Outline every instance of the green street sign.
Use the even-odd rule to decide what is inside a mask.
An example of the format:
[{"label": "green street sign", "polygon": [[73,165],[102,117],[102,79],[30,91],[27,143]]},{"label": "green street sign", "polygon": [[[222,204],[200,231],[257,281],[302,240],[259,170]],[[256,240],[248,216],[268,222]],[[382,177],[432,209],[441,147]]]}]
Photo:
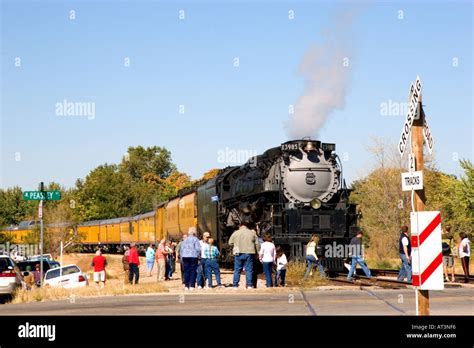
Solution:
[{"label": "green street sign", "polygon": [[23,196],[24,200],[59,200],[61,199],[61,195],[60,191],[25,191],[24,193],[23,191]]}]

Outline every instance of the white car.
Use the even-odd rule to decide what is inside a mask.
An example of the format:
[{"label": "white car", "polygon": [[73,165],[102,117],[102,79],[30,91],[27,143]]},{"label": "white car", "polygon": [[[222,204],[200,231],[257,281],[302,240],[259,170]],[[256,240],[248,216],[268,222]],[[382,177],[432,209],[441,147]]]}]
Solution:
[{"label": "white car", "polygon": [[5,255],[0,255],[0,296],[11,296],[16,289],[21,287],[22,279],[21,272],[9,256]]},{"label": "white car", "polygon": [[48,270],[45,275],[44,280],[44,286],[71,288],[81,287],[88,286],[88,280],[86,274],[83,273],[77,265],[72,264]]}]

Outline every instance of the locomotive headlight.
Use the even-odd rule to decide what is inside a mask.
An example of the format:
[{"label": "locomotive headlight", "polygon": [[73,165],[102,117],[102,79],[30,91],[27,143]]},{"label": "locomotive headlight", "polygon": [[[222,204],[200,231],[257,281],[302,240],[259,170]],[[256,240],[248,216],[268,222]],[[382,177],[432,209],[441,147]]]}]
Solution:
[{"label": "locomotive headlight", "polygon": [[319,199],[315,198],[311,201],[311,207],[316,210],[320,208],[321,206],[321,201]]}]

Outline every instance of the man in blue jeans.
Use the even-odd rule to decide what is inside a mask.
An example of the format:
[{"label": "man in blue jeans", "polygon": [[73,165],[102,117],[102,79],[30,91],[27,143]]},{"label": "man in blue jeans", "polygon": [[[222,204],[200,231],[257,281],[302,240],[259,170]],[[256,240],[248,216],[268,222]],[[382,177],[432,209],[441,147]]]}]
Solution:
[{"label": "man in blue jeans", "polygon": [[371,277],[371,273],[366,264],[364,260],[362,248],[362,236],[363,234],[361,230],[359,230],[356,236],[351,239],[350,246],[350,250],[352,262],[350,270],[347,279],[351,281],[354,273],[358,264],[360,264],[364,272],[367,277]]},{"label": "man in blue jeans", "polygon": [[198,263],[198,259],[201,254],[201,246],[197,237],[196,236],[196,230],[194,227],[190,227],[188,232],[188,236],[182,243],[180,249],[180,256],[182,261],[182,265],[184,269],[184,280],[185,290],[194,290],[195,288],[196,279]]},{"label": "man in blue jeans", "polygon": [[252,228],[252,221],[250,216],[244,216],[240,224],[240,228],[231,235],[228,244],[233,247],[234,259],[234,267],[233,286],[234,290],[238,289],[241,272],[245,266],[246,282],[246,288],[249,289],[253,288],[252,280],[253,264],[256,254],[259,252],[260,246],[256,232]]},{"label": "man in blue jeans", "polygon": [[412,282],[411,254],[411,243],[410,238],[408,234],[408,226],[402,226],[401,234],[399,240],[399,252],[402,263],[400,271],[397,280],[402,282],[406,276],[408,282]]}]

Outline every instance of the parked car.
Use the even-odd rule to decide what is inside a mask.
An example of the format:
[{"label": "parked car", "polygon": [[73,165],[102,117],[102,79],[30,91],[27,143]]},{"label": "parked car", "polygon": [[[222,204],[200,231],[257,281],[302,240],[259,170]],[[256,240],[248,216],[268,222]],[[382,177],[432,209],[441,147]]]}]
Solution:
[{"label": "parked car", "polygon": [[[41,255],[34,255],[30,257],[27,259],[30,261],[39,261],[41,259]],[[53,261],[53,258],[51,254],[43,254],[43,259],[47,260],[48,261]]]},{"label": "parked car", "polygon": [[[33,261],[30,260],[26,261],[22,261],[17,263],[18,268],[19,268],[23,275],[26,270],[27,266],[31,266],[31,270],[35,270],[36,266],[40,264],[40,261]],[[59,266],[56,265],[52,265],[51,262],[43,260],[43,274],[49,270]]]},{"label": "parked car", "polygon": [[72,264],[48,270],[45,275],[44,280],[44,285],[46,286],[57,287],[72,288],[88,286],[88,280],[86,274],[83,273],[77,265]]},{"label": "parked car", "polygon": [[21,273],[19,269],[10,257],[6,255],[0,255],[0,296],[11,296],[16,289],[21,287],[22,282],[22,278]]}]

